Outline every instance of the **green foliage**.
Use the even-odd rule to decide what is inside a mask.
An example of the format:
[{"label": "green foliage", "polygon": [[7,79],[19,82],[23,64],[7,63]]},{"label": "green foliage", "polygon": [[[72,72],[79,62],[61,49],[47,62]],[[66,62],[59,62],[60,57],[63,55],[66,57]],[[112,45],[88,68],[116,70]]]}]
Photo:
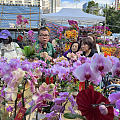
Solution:
[{"label": "green foliage", "polygon": [[95,1],[90,1],[89,3],[88,1],[88,5],[86,11],[88,13],[89,13],[93,14],[98,15],[99,10],[98,7],[98,3],[93,2]]},{"label": "green foliage", "polygon": [[28,58],[34,57],[35,52],[35,48],[30,46],[25,46],[23,50],[24,55]]},{"label": "green foliage", "polygon": [[118,11],[114,10],[116,9],[111,7],[107,8],[106,6],[106,9],[103,10],[104,14],[105,17],[106,15],[106,23],[107,25],[113,33],[120,33],[120,10]]},{"label": "green foliage", "polygon": [[30,114],[31,114],[32,107],[33,106],[29,107],[25,113],[25,117],[26,116]]},{"label": "green foliage", "polygon": [[85,117],[82,116],[78,114],[66,113],[64,115],[65,118],[70,119],[74,119],[79,118],[83,120],[86,120]]},{"label": "green foliage", "polygon": [[119,117],[116,117],[115,115],[114,120],[119,120]]},{"label": "green foliage", "polygon": [[42,108],[42,112],[48,113],[52,112],[49,110],[53,107],[54,103],[55,102],[50,101],[48,102],[47,103],[48,107],[44,107]]}]

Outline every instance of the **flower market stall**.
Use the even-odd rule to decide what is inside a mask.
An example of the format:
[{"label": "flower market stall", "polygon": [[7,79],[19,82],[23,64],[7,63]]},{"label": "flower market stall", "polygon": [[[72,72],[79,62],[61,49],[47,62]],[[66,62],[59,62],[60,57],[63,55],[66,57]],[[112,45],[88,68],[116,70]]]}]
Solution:
[{"label": "flower market stall", "polygon": [[42,13],[41,18],[45,19],[46,21],[53,22],[61,24],[67,24],[67,21],[70,20],[74,20],[78,21],[79,24],[84,25],[93,25],[98,23],[101,22],[105,21],[105,17],[99,16],[94,15],[83,12],[81,9],[75,8],[63,8],[63,9],[56,13],[46,14],[43,15]]},{"label": "flower market stall", "polygon": [[101,46],[101,50],[104,54],[105,56],[109,55],[110,56],[114,56],[120,58],[120,47],[119,46],[111,45],[104,45],[106,46],[102,45]]},{"label": "flower market stall", "polygon": [[[119,113],[120,109],[120,96],[119,89],[115,90],[108,89],[108,85],[113,85],[115,82],[111,83],[111,80],[118,79],[120,78],[120,61],[117,57],[111,56],[105,56],[101,54],[96,53],[90,58],[83,56],[81,56],[79,52],[73,53],[68,53],[67,58],[61,55],[59,57],[55,58],[50,57],[47,52],[43,52],[39,53],[40,57],[44,59],[42,60],[36,59],[36,56],[39,51],[39,45],[38,49],[35,49],[36,41],[34,35],[35,35],[34,31],[30,29],[26,33],[26,26],[30,23],[27,19],[21,15],[17,15],[16,22],[17,29],[22,29],[23,37],[20,33],[17,39],[22,42],[23,47],[23,51],[24,57],[18,58],[9,59],[1,57],[0,60],[0,120],[30,120],[33,118],[36,120],[60,120],[67,119],[94,120],[113,120],[120,119]],[[65,44],[65,51],[69,49],[71,43],[78,40],[79,32],[86,29],[82,27],[80,29],[78,26],[78,22],[74,20],[68,20],[70,27],[64,27],[60,26],[56,31],[57,37],[56,41],[59,46],[63,47]],[[77,18],[78,11],[73,17],[77,19],[80,23],[85,22],[86,24],[91,23],[95,23],[100,22],[97,20],[104,21],[104,17],[86,14],[85,15]],[[87,30],[91,29],[92,32],[96,31],[100,34],[102,34],[104,27],[100,28],[101,27],[96,26],[96,28],[87,28]],[[70,19],[70,15],[68,14],[69,17],[64,18],[65,20]],[[112,48],[111,52],[112,51],[116,51],[117,48]],[[71,10],[80,10],[76,9],[68,9],[71,14]],[[66,8],[62,10],[65,14]],[[89,20],[86,22],[87,18]],[[49,31],[49,28],[46,29]],[[24,41],[25,45],[23,45]]]},{"label": "flower market stall", "polygon": [[[120,69],[119,71],[120,62],[118,58],[112,57],[107,57],[107,58],[102,55],[95,54],[91,59],[84,57],[76,57],[75,62],[67,61],[64,57],[55,59],[53,60],[55,61],[48,65],[44,61],[38,60],[31,62],[27,60],[12,59],[8,62],[4,59],[0,59],[1,88],[0,93],[1,106],[0,115],[1,119],[8,120],[20,120],[28,118],[30,119],[32,113],[36,113],[36,120],[40,117],[48,120],[57,119],[55,120],[62,119],[63,114],[65,118],[75,119],[78,118],[85,120],[98,119],[98,120],[105,119],[113,120],[114,117],[119,117],[118,115],[114,114],[113,107],[116,112],[120,109],[119,106],[119,93],[108,95],[106,89],[107,85],[109,81],[107,80],[102,88],[99,87],[99,83],[104,79],[107,74],[114,76],[120,77]],[[65,111],[67,106],[70,112],[66,113]],[[26,96],[25,92],[29,89]],[[79,110],[81,113],[77,114]]]}]

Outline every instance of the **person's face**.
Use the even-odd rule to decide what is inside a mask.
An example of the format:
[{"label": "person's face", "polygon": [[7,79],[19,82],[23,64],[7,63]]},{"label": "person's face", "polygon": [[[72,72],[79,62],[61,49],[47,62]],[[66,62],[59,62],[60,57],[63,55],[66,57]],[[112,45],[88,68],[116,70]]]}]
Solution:
[{"label": "person's face", "polygon": [[49,40],[49,33],[46,29],[46,31],[40,31],[38,38],[41,43],[43,44],[47,44]]},{"label": "person's face", "polygon": [[89,50],[89,46],[87,44],[83,44],[82,42],[81,47],[82,51],[86,51],[85,52]]},{"label": "person's face", "polygon": [[76,52],[78,49],[78,43],[74,43],[71,48],[73,52]]}]

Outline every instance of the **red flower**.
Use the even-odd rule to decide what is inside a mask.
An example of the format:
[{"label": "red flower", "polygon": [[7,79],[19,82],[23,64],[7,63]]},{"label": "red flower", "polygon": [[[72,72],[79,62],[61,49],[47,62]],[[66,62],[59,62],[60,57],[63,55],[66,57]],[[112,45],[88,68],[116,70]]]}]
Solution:
[{"label": "red flower", "polygon": [[80,91],[77,96],[76,101],[78,105],[78,109],[81,111],[82,115],[86,117],[87,119],[88,120],[113,120],[114,116],[113,107],[109,106],[108,108],[107,106],[108,112],[108,114],[106,115],[101,114],[100,109],[99,111],[99,106],[93,107],[92,104],[101,104],[101,102],[104,102],[106,104],[110,104],[107,98],[106,98],[100,93],[96,91],[95,92],[93,88],[88,88],[88,89]]}]

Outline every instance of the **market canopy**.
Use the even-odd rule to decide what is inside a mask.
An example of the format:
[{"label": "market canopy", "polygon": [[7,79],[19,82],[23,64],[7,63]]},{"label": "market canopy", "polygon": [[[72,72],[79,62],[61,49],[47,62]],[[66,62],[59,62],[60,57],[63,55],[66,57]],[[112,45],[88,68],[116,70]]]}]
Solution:
[{"label": "market canopy", "polygon": [[57,23],[64,24],[68,23],[68,20],[74,20],[78,21],[79,24],[86,25],[90,25],[97,24],[97,23],[105,21],[105,17],[99,16],[94,15],[83,12],[81,9],[77,8],[64,8],[62,9],[58,12],[57,13],[43,14],[42,13],[41,18],[47,20],[45,21],[53,22]]}]

